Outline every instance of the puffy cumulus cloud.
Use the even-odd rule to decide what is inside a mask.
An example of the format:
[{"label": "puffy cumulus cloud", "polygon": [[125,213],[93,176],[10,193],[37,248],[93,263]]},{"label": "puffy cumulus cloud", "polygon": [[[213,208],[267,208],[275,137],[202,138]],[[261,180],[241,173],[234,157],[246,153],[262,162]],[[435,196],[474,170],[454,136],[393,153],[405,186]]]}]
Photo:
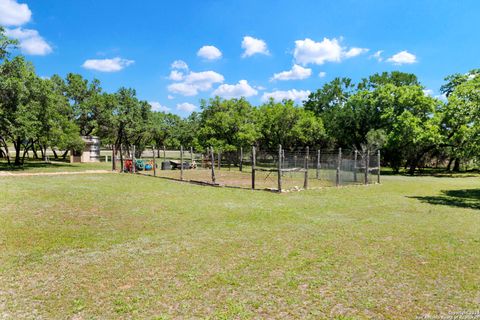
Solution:
[{"label": "puffy cumulus cloud", "polygon": [[212,85],[216,83],[223,83],[224,79],[223,75],[213,71],[206,71],[202,72],[190,72],[184,77],[182,82],[177,82],[171,84],[167,87],[169,91],[173,93],[177,93],[186,96],[193,96],[197,94],[202,91],[206,91],[212,88]]},{"label": "puffy cumulus cloud", "polygon": [[160,112],[170,112],[171,110],[171,109],[165,106],[160,104],[160,103],[156,101],[152,101],[148,103],[151,105],[153,111]]},{"label": "puffy cumulus cloud", "polygon": [[19,26],[24,24],[30,21],[32,14],[27,4],[20,4],[16,1],[12,0],[0,0],[0,25],[7,26]]},{"label": "puffy cumulus cloud", "polygon": [[258,54],[268,55],[270,54],[265,41],[263,40],[254,38],[250,36],[244,36],[241,46],[244,50],[242,57],[249,57],[253,55]]},{"label": "puffy cumulus cloud", "polygon": [[195,105],[190,103],[185,102],[183,103],[177,104],[176,109],[177,107],[177,110],[190,113],[194,111],[196,108],[196,106]]},{"label": "puffy cumulus cloud", "polygon": [[405,50],[395,54],[386,60],[389,62],[391,62],[396,65],[408,64],[412,64],[417,62],[417,59],[415,55]]},{"label": "puffy cumulus cloud", "polygon": [[222,54],[220,50],[214,46],[208,45],[206,45],[199,49],[197,53],[198,56],[208,60],[214,60],[218,59],[222,57]]},{"label": "puffy cumulus cloud", "polygon": [[90,59],[85,61],[82,66],[86,69],[98,71],[103,72],[115,72],[120,71],[126,67],[134,63],[134,61],[125,59],[118,57],[110,59]]},{"label": "puffy cumulus cloud", "polygon": [[188,70],[188,66],[187,63],[182,60],[174,60],[176,61],[172,62],[171,67],[173,69],[181,69]]},{"label": "puffy cumulus cloud", "polygon": [[235,98],[248,97],[257,95],[259,92],[249,85],[247,80],[241,80],[236,84],[231,85],[229,84],[224,84],[219,86],[211,95],[217,96],[217,95],[226,99]]},{"label": "puffy cumulus cloud", "polygon": [[279,91],[267,92],[262,95],[262,100],[263,102],[267,101],[271,98],[272,98],[276,101],[288,100],[292,100],[299,103],[307,99],[310,93],[310,91],[306,90],[302,90],[290,89],[292,90],[283,91]]},{"label": "puffy cumulus cloud", "polygon": [[327,73],[322,71],[321,72],[320,71],[318,75],[321,79],[322,78],[326,77]]},{"label": "puffy cumulus cloud", "polygon": [[184,76],[185,75],[181,72],[176,70],[173,70],[170,72],[169,79],[175,81],[179,81],[183,80]]},{"label": "puffy cumulus cloud", "polygon": [[171,95],[169,95],[166,97],[170,100],[173,100],[175,97]]},{"label": "puffy cumulus cloud", "polygon": [[326,62],[339,62],[346,58],[352,58],[368,51],[369,49],[353,47],[349,49],[342,47],[340,43],[342,41],[335,38],[331,39],[325,37],[321,42],[317,42],[308,38],[301,40],[295,40],[295,48],[293,54],[296,62],[303,65],[312,64],[316,64],[320,65]]},{"label": "puffy cumulus cloud", "polygon": [[5,34],[9,37],[13,38],[18,39],[20,48],[23,53],[29,55],[46,55],[52,52],[52,48],[40,35],[37,30],[29,29],[16,28],[14,29],[5,29]]},{"label": "puffy cumulus cloud", "polygon": [[291,70],[285,71],[279,73],[275,73],[271,79],[270,78],[271,81],[278,80],[300,80],[305,79],[310,77],[313,71],[309,68],[305,68],[299,65],[295,64],[294,64]]}]

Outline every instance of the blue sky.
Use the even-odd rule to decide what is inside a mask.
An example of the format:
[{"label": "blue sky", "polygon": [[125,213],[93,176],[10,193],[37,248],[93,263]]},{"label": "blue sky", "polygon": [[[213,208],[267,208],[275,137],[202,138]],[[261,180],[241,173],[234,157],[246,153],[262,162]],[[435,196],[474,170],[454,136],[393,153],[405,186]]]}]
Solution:
[{"label": "blue sky", "polygon": [[445,76],[479,67],[480,39],[477,20],[480,13],[480,1],[455,1],[438,0],[424,1],[214,1],[129,1],[111,0],[53,1],[0,0],[0,24],[6,27],[9,35],[20,39],[22,52],[33,62],[39,75],[50,76],[55,73],[64,76],[69,72],[80,73],[89,79],[98,78],[106,91],[112,92],[123,86],[136,88],[139,99],[150,101],[157,110],[166,110],[185,116],[198,107],[200,99],[218,94],[228,98],[244,95],[254,104],[260,104],[264,99],[290,97],[300,101],[309,91],[313,91],[337,76],[348,76],[356,81],[376,72],[397,70],[416,73],[431,95],[437,95]]}]

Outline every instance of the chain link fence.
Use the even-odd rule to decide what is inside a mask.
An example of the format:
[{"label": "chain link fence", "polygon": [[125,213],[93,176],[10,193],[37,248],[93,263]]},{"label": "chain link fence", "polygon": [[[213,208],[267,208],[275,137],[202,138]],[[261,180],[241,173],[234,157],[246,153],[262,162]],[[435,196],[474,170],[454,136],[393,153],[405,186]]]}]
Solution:
[{"label": "chain link fence", "polygon": [[280,147],[276,150],[270,150],[253,147],[246,150],[240,148],[236,151],[224,152],[210,148],[206,150],[195,150],[189,148],[177,150],[153,149],[146,150],[132,159],[133,152],[124,153],[121,160],[118,153],[114,158],[116,170],[131,173],[141,174],[194,183],[251,189],[265,189],[275,191],[288,191],[360,184],[380,183],[380,151],[336,150],[329,150],[304,148],[293,150],[285,150]]}]

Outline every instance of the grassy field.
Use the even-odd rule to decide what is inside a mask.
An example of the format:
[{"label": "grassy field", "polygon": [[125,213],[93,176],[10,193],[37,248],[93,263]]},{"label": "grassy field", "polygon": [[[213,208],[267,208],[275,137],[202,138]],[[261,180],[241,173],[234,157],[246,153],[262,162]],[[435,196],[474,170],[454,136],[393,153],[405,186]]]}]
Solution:
[{"label": "grassy field", "polygon": [[350,319],[405,319],[427,314],[440,315],[462,310],[478,310],[480,305],[480,177],[418,177],[384,176],[382,185],[344,187],[280,194],[258,191],[205,187],[142,176],[113,174],[95,175],[0,177],[0,319],[159,319],[182,318],[239,319],[259,318]]}]

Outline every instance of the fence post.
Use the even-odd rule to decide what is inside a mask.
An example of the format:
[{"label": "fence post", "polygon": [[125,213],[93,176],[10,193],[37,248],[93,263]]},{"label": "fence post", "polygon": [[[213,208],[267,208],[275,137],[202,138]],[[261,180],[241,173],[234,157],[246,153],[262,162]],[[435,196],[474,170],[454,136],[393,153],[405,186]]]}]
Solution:
[{"label": "fence post", "polygon": [[166,148],[164,144],[163,147],[163,162],[166,162]]},{"label": "fence post", "polygon": [[378,150],[377,155],[377,183],[381,184],[380,183],[380,177],[381,167],[380,160],[381,162],[381,157],[380,150]]},{"label": "fence post", "polygon": [[240,156],[239,167],[239,171],[242,172],[243,170],[243,147],[240,147]]},{"label": "fence post", "polygon": [[338,187],[340,184],[340,172],[342,156],[342,149],[340,148],[339,147],[338,152],[337,166],[336,171],[336,186]]},{"label": "fence post", "polygon": [[255,175],[256,157],[256,151],[255,146],[252,146],[252,182],[252,189],[255,189]]},{"label": "fence post", "polygon": [[214,184],[216,183],[215,170],[215,166],[214,151],[213,147],[210,147],[211,155],[211,173],[212,183]]},{"label": "fence post", "polygon": [[294,155],[294,166],[296,169],[297,165],[297,155]]},{"label": "fence post", "polygon": [[222,169],[221,168],[221,151],[219,148],[218,155],[218,170]]},{"label": "fence post", "polygon": [[132,174],[134,174],[136,170],[135,159],[135,145],[133,145],[132,150]]},{"label": "fence post", "polygon": [[124,170],[124,166],[123,155],[123,151],[122,144],[120,144],[120,161],[121,171],[123,174]]},{"label": "fence post", "polygon": [[116,171],[116,149],[115,144],[113,144],[112,149],[112,171]]},{"label": "fence post", "polygon": [[357,164],[358,152],[356,149],[354,152],[354,172],[353,170],[354,176],[354,182],[357,182],[358,181],[357,176]]},{"label": "fence post", "polygon": [[320,177],[320,160],[321,152],[319,148],[317,151],[317,155],[316,172],[316,179],[318,180]]},{"label": "fence post", "polygon": [[278,165],[277,163],[278,171],[278,192],[282,192],[282,147],[279,143],[278,156]]},{"label": "fence post", "polygon": [[193,168],[194,156],[193,152],[193,148],[191,145],[190,149],[191,161],[191,165]]},{"label": "fence post", "polygon": [[365,164],[364,181],[365,185],[367,185],[369,181],[368,181],[369,163],[370,151],[368,150],[366,151],[365,160]]},{"label": "fence post", "polygon": [[153,171],[155,177],[156,175],[156,167],[155,152],[155,147],[152,147],[153,161]]},{"label": "fence post", "polygon": [[183,152],[183,145],[181,145],[180,148],[180,153],[181,163],[181,167],[180,180],[183,180],[184,163]]},{"label": "fence post", "polygon": [[304,178],[304,188],[305,190],[308,189],[308,178],[309,162],[308,164],[309,158],[309,148],[307,145],[306,150],[305,160],[304,167],[305,171]]}]

